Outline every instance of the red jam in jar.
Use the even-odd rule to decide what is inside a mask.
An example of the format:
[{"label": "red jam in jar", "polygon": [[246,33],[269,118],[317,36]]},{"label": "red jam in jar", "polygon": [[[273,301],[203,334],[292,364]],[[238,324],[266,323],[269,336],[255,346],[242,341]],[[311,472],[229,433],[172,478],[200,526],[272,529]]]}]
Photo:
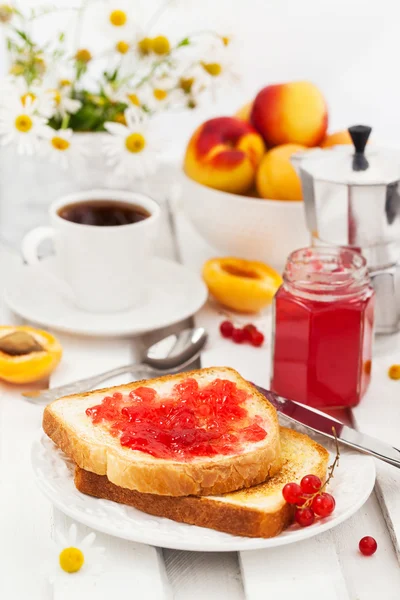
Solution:
[{"label": "red jam in jar", "polygon": [[118,437],[122,446],[143,452],[159,458],[171,459],[183,461],[199,457],[209,457],[240,452],[248,442],[259,442],[267,436],[262,419],[256,415],[250,416],[244,405],[248,399],[248,393],[229,380],[217,379],[200,388],[196,379],[188,378],[175,385],[167,395],[160,396],[152,387],[138,387],[125,396],[118,392],[104,398],[101,403],[86,410],[87,415],[95,425],[105,427],[113,436]]},{"label": "red jam in jar", "polygon": [[271,389],[278,394],[313,407],[324,409],[353,407],[358,404],[370,384],[374,313],[374,292],[371,287],[365,259],[357,252],[346,248],[315,247],[296,251],[289,256],[283,278],[283,282],[274,299],[274,330]]}]

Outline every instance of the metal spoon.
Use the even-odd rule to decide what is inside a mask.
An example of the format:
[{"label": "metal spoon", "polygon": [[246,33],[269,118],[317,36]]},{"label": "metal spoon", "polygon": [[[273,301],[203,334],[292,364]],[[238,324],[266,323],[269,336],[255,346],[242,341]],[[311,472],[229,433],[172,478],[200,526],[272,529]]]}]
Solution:
[{"label": "metal spoon", "polygon": [[26,392],[22,394],[29,402],[45,404],[68,394],[78,394],[92,389],[104,381],[113,377],[127,373],[133,376],[149,376],[177,372],[194,362],[201,352],[207,340],[207,334],[204,328],[196,328],[186,329],[176,334],[170,335],[151,346],[147,350],[142,363],[135,363],[112,369],[97,375],[55,388],[47,390]]}]

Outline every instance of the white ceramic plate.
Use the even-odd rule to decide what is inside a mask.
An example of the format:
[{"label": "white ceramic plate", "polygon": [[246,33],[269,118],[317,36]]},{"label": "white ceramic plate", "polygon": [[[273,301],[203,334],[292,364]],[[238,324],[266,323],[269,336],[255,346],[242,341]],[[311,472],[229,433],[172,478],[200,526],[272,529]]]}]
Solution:
[{"label": "white ceramic plate", "polygon": [[341,448],[340,462],[330,488],[336,499],[336,510],[330,518],[319,520],[309,528],[291,527],[278,536],[270,539],[238,537],[208,529],[175,522],[169,519],[151,516],[130,507],[84,495],[75,488],[73,480],[74,464],[43,434],[40,439],[34,443],[32,450],[32,465],[39,487],[55,506],[73,519],[101,532],[125,539],[156,546],[180,550],[201,551],[240,551],[274,547],[291,543],[315,536],[339,524],[356,512],[368,498],[373,488],[375,480],[375,468],[373,459]]},{"label": "white ceramic plate", "polygon": [[168,326],[191,316],[199,310],[207,299],[207,289],[198,275],[175,262],[157,258],[152,261],[148,272],[147,301],[143,306],[134,309],[112,313],[91,313],[80,309],[71,302],[56,285],[52,285],[52,281],[46,272],[54,273],[54,258],[48,258],[39,266],[26,266],[18,261],[6,286],[5,300],[10,309],[28,321],[59,331],[90,336],[131,336]]}]

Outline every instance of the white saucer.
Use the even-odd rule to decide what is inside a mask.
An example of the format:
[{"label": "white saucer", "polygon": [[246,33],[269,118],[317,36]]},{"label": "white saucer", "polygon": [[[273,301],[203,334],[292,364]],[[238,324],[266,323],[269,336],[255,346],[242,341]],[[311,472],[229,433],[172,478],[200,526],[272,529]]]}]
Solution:
[{"label": "white saucer", "polygon": [[168,326],[191,316],[202,307],[207,298],[207,289],[199,276],[181,265],[167,260],[156,258],[151,262],[147,290],[147,301],[143,306],[115,313],[91,313],[76,307],[56,286],[52,286],[44,270],[55,271],[55,261],[52,257],[47,259],[39,266],[27,266],[20,263],[16,264],[12,274],[8,281],[5,294],[5,301],[11,310],[28,321],[59,331],[90,336],[131,336]]}]

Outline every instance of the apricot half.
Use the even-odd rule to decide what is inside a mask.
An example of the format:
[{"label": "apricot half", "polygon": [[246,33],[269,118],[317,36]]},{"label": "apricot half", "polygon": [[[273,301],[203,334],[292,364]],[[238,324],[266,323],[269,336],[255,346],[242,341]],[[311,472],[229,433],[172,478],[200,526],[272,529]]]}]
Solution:
[{"label": "apricot half", "polygon": [[62,355],[62,349],[57,339],[50,333],[27,326],[0,326],[0,379],[8,382],[20,384],[38,381],[49,376],[59,363]]},{"label": "apricot half", "polygon": [[282,281],[281,276],[269,266],[261,262],[241,259],[230,257],[207,260],[203,267],[203,278],[212,296],[226,307],[243,313],[255,313],[259,311],[271,302]]}]

